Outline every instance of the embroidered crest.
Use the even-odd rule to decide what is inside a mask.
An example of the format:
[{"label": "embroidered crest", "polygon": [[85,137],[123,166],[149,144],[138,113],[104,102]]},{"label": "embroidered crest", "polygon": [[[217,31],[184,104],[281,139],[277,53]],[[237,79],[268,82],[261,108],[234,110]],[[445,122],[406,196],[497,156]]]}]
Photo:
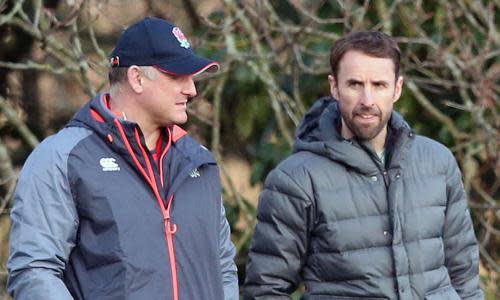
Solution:
[{"label": "embroidered crest", "polygon": [[172,32],[176,38],[179,42],[181,47],[186,48],[190,48],[190,44],[187,40],[185,36],[179,27],[174,27],[172,31]]},{"label": "embroidered crest", "polygon": [[110,58],[110,62],[112,67],[116,67],[119,66],[119,57],[117,56]]},{"label": "embroidered crest", "polygon": [[197,178],[201,176],[201,175],[198,169],[196,168],[190,172],[189,176],[192,178]]}]

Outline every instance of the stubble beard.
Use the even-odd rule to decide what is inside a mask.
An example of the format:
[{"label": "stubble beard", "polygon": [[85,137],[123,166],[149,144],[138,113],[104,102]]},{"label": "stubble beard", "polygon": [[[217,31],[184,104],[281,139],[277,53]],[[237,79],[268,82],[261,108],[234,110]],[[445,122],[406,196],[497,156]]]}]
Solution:
[{"label": "stubble beard", "polygon": [[[390,114],[383,115],[381,111],[375,106],[371,107],[363,106],[362,105],[357,107],[352,112],[346,112],[341,109],[341,114],[345,124],[354,136],[358,139],[364,141],[371,141],[381,133],[387,125],[390,117]],[[368,124],[360,124],[355,121],[359,114],[370,114],[376,116],[378,119],[378,123],[372,125]]]}]

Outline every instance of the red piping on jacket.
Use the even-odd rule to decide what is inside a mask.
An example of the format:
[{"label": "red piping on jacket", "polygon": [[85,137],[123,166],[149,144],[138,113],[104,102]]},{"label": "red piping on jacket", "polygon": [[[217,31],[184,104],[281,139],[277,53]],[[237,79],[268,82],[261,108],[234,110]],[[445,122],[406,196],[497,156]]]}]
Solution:
[{"label": "red piping on jacket", "polygon": [[[157,193],[159,194],[157,190],[157,186],[153,170],[148,156],[146,152],[142,146],[137,128],[135,128],[134,131],[136,141],[139,146],[139,147],[144,158],[145,158],[147,170],[148,171],[150,180],[154,183],[154,186],[152,186],[155,191],[155,196]],[[157,195],[157,199],[158,197],[160,195]]]},{"label": "red piping on jacket", "polygon": [[160,157],[159,161],[160,179],[162,187],[164,187],[163,165],[161,162],[162,162],[171,145],[172,141],[172,134],[171,130],[167,128],[168,134],[168,141],[166,146],[163,152]]},{"label": "red piping on jacket", "polygon": [[91,116],[97,121],[101,123],[104,123],[105,121],[103,117],[96,111],[92,108],[91,107],[90,112]]},{"label": "red piping on jacket", "polygon": [[[130,144],[122,126],[118,119],[113,119],[118,128],[121,136],[124,141],[125,145],[133,160],[151,187],[154,193],[163,215],[165,228],[167,245],[169,256],[170,266],[172,278],[173,300],[179,300],[178,281],[175,252],[173,237],[177,229],[176,224],[172,224],[170,218],[171,206],[174,196],[171,196],[166,207],[158,189],[151,163],[143,146],[140,140],[139,134],[137,129],[134,130],[136,140],[138,144],[142,154],[145,158],[149,176],[148,175],[138,160]],[[171,137],[170,130],[169,133],[169,147],[170,145]],[[166,152],[162,153],[162,158],[163,158]],[[161,167],[161,158],[159,164]],[[163,175],[161,178],[163,184]]]},{"label": "red piping on jacket", "polygon": [[[187,135],[187,132],[183,129],[180,127],[176,125],[175,124],[172,128],[171,132],[172,136],[172,141],[175,142],[179,140],[184,136]],[[170,133],[170,128],[169,131]]]},{"label": "red piping on jacket", "polygon": [[119,130],[121,136],[124,141],[126,147],[134,162],[137,166],[141,172],[143,176],[144,176],[151,187],[153,186],[151,180],[145,171],[142,165],[141,165],[132,149],[121,124],[118,119],[114,119],[114,122],[117,126]]}]

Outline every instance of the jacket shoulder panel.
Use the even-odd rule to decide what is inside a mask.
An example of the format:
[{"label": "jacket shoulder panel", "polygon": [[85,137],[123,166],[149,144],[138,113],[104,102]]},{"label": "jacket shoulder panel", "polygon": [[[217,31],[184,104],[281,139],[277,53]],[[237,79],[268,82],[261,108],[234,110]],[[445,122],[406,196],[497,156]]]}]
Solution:
[{"label": "jacket shoulder panel", "polygon": [[78,143],[90,135],[93,131],[82,127],[67,127],[60,130],[59,132],[44,139],[40,144],[30,155],[24,166],[24,167],[28,167],[35,165],[38,167],[50,166],[52,164],[66,161],[70,153]]},{"label": "jacket shoulder panel", "polygon": [[192,137],[187,134],[173,144],[177,149],[192,160],[196,160],[200,159],[215,163],[215,159],[209,149],[204,146]]},{"label": "jacket shoulder panel", "polygon": [[35,149],[26,162],[21,172],[15,195],[14,205],[11,214],[12,223],[10,256],[8,261],[9,275],[8,289],[17,298],[25,298],[28,294],[36,298],[49,298],[55,295],[69,295],[61,279],[70,253],[75,243],[78,221],[78,217],[72,197],[67,174],[67,163],[69,154],[76,145],[90,134],[88,130],[73,128],[65,128],[55,135],[47,138]]},{"label": "jacket shoulder panel", "polygon": [[411,168],[422,174],[432,174],[447,175],[450,171],[450,167],[456,164],[456,159],[450,150],[444,145],[428,137],[417,135],[415,138],[415,142],[410,155],[412,155],[410,162],[412,164]]},{"label": "jacket shoulder panel", "polygon": [[433,153],[432,157],[433,156],[436,156],[441,159],[444,158],[448,158],[451,156],[453,156],[451,152],[448,147],[447,147],[443,144],[433,139],[420,135],[416,135],[415,140],[415,144],[418,150],[421,151],[428,151],[428,153]]},{"label": "jacket shoulder panel", "polygon": [[41,144],[30,154],[22,169],[19,180],[17,194],[35,192],[29,190],[30,187],[39,188],[39,183],[45,182],[49,178],[53,181],[60,181],[58,185],[65,188],[69,188],[68,181],[68,161],[71,153],[80,142],[93,133],[90,130],[78,127],[72,127],[63,129],[54,135],[50,136],[43,140]]},{"label": "jacket shoulder panel", "polygon": [[310,175],[315,173],[318,166],[324,165],[325,161],[330,161],[329,159],[308,151],[300,151],[291,155],[280,163],[278,165],[268,176],[266,180],[266,186],[274,182],[273,177],[277,177],[272,173],[283,173],[287,181],[294,184],[298,188],[299,188],[304,196],[304,199],[311,199],[313,196],[313,190],[314,190],[312,182],[314,176]]}]

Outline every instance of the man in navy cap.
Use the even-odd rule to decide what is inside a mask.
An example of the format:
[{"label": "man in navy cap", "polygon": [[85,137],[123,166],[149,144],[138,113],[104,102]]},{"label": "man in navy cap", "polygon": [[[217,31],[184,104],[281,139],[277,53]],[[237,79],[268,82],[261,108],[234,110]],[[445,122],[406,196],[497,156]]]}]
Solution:
[{"label": "man in navy cap", "polygon": [[190,299],[238,299],[237,269],[234,263],[235,249],[230,239],[230,231],[222,203],[218,166],[209,151],[189,136],[179,126],[187,121],[186,105],[197,93],[192,77],[204,71],[216,71],[219,63],[196,56],[180,28],[161,19],[145,18],[124,31],[111,56],[110,93],[99,95],[87,103],[61,131],[45,140],[29,157],[21,173],[12,210],[11,254],[8,262],[9,276],[8,289],[15,299]]}]

